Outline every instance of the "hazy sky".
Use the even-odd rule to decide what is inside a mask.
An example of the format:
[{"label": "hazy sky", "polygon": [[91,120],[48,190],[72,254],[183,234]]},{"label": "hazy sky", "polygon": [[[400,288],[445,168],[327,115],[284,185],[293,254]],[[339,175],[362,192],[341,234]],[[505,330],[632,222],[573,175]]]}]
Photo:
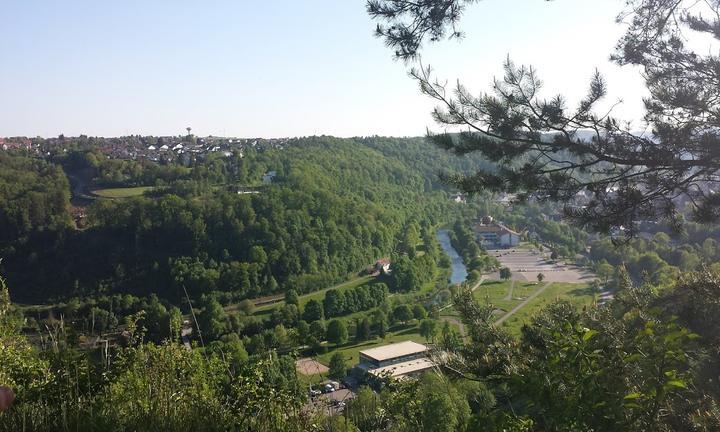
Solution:
[{"label": "hazy sky", "polygon": [[[390,50],[372,35],[374,24],[365,13],[365,0],[285,0],[263,1],[237,0],[218,1],[152,0],[94,1],[75,0],[0,0],[0,136],[70,135],[181,134],[190,125],[196,134],[253,137],[277,137],[325,134],[340,136],[375,135],[421,135],[428,128],[438,130],[429,115],[433,102],[421,95],[403,63],[393,61]],[[626,101],[616,112],[629,119],[641,117],[643,84],[636,70],[619,68],[606,61],[623,29],[613,22],[624,0],[485,0],[469,8],[461,25],[467,36],[463,41],[444,41],[425,50],[422,59],[452,83],[458,78],[476,93],[487,89],[508,54],[518,63],[535,65],[544,81],[548,95],[560,92],[578,101],[596,67],[608,78],[612,102],[621,97]]]}]

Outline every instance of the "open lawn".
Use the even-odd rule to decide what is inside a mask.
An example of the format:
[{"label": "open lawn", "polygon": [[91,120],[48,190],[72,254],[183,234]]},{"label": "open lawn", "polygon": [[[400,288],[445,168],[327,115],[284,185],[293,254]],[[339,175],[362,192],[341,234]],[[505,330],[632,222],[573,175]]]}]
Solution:
[{"label": "open lawn", "polygon": [[508,311],[527,298],[534,291],[544,284],[539,284],[535,282],[507,281],[485,281],[474,293],[475,298],[484,303],[491,303],[504,311]]},{"label": "open lawn", "polygon": [[100,189],[92,191],[92,194],[104,198],[108,198],[115,199],[133,197],[142,195],[146,192],[154,189],[154,187],[131,187],[129,188],[114,188]]},{"label": "open lawn", "polygon": [[[523,305],[520,309],[516,310],[512,315],[504,319],[501,325],[514,334],[518,334],[523,324],[528,322],[542,308],[557,300],[566,300],[580,308],[592,304],[594,300],[593,295],[589,288],[588,284],[582,283],[543,282],[501,281],[485,281],[474,293],[475,298],[481,303],[491,303],[497,308],[496,313],[497,319],[501,319],[518,306]],[[453,308],[448,308],[440,314],[445,317],[458,318],[457,311]],[[527,299],[539,292],[537,296],[529,300]]]},{"label": "open lawn", "polygon": [[[518,334],[522,325],[529,322],[533,315],[546,306],[558,300],[565,300],[570,302],[579,308],[593,304],[593,295],[587,284],[555,283],[551,283],[541,294],[531,300],[521,309],[506,320],[502,325],[508,329],[511,333]],[[544,284],[539,285],[544,287]]]}]

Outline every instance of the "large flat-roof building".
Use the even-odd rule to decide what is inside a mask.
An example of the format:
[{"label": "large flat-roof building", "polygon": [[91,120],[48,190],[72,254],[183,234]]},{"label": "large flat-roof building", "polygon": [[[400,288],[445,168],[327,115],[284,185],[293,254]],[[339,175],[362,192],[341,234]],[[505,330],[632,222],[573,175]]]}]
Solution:
[{"label": "large flat-roof building", "polygon": [[434,367],[435,363],[428,358],[428,354],[429,348],[425,345],[410,341],[396,343],[383,346],[362,351],[359,354],[359,363],[357,367],[377,377],[388,376],[395,378],[411,377],[422,373]]}]

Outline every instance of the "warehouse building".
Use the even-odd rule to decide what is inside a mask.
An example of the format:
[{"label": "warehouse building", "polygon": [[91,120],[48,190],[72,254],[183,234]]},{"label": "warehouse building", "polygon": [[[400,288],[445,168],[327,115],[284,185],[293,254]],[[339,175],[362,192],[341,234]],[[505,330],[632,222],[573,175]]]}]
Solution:
[{"label": "warehouse building", "polygon": [[428,357],[429,352],[429,348],[425,345],[410,341],[406,341],[365,350],[359,353],[359,363],[356,367],[376,377],[381,377],[388,376],[396,379],[400,379],[417,376],[435,367],[435,363]]}]

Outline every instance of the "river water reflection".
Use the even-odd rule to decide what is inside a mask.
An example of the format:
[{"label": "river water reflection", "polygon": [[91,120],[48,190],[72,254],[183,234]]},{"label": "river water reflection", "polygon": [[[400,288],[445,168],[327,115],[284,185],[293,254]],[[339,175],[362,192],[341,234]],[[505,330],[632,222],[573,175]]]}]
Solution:
[{"label": "river water reflection", "polygon": [[437,234],[437,238],[441,246],[447,255],[450,257],[451,261],[452,274],[450,279],[452,284],[459,284],[465,282],[468,275],[467,269],[461,257],[451,244],[449,234],[447,230],[438,230]]}]

